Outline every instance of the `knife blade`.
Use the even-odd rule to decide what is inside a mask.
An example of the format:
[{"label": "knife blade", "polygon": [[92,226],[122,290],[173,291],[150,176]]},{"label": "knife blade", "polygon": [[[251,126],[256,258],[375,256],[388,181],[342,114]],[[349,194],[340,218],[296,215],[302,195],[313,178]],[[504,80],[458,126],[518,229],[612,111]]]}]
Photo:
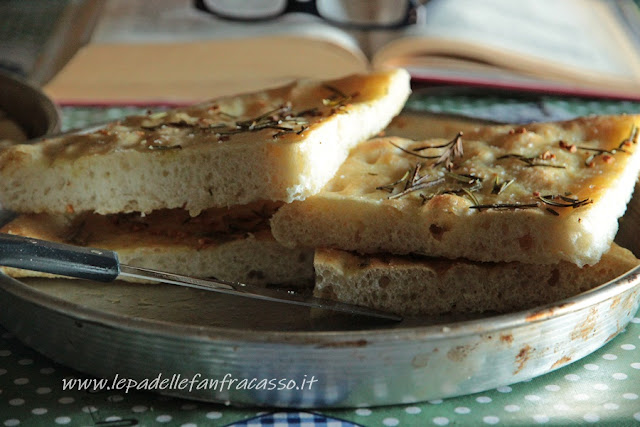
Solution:
[{"label": "knife blade", "polygon": [[116,252],[103,249],[81,247],[22,236],[0,233],[0,265],[70,277],[106,282],[110,282],[123,277],[130,277],[198,289],[274,302],[298,305],[394,321],[401,321],[402,317],[394,314],[369,308],[277,289],[266,288],[216,279],[203,279],[167,272],[121,264]]}]

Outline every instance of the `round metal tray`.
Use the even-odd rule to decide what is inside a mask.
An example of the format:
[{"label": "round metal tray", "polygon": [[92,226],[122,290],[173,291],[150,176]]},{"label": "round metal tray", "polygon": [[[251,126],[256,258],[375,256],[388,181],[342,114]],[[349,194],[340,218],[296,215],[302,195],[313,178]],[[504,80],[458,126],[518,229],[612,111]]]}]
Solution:
[{"label": "round metal tray", "polygon": [[[160,377],[171,382],[158,392],[187,398],[236,404],[287,407],[356,407],[416,402],[478,392],[542,375],[579,359],[598,349],[622,331],[638,309],[640,301],[640,266],[619,278],[582,295],[539,308],[511,314],[470,319],[450,318],[410,318],[398,324],[377,323],[342,315],[164,285],[119,283],[107,284],[75,280],[15,280],[2,275],[0,279],[0,323],[23,342],[56,361],[90,375],[107,378],[130,378],[140,382]],[[617,242],[640,255],[640,184],[621,224]],[[191,387],[183,381],[197,378]],[[210,380],[209,389],[201,380]]]}]

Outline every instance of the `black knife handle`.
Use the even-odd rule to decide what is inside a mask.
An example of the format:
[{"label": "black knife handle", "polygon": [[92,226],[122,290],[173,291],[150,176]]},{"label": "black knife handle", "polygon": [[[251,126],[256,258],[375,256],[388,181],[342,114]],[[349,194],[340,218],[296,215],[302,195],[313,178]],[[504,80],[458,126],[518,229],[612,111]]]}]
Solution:
[{"label": "black knife handle", "polygon": [[115,252],[100,249],[80,247],[20,236],[0,233],[0,266],[12,267],[72,277],[107,282],[115,280],[119,274],[120,270],[118,258]]}]

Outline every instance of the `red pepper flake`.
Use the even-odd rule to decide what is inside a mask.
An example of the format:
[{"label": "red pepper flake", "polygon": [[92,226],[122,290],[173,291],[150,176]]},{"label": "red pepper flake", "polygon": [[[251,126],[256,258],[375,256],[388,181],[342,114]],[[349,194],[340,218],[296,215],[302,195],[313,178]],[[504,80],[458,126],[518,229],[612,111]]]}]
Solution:
[{"label": "red pepper flake", "polygon": [[560,149],[561,148],[569,152],[573,153],[577,152],[577,147],[573,144],[567,144],[565,141],[561,140],[559,142]]},{"label": "red pepper flake", "polygon": [[74,205],[68,204],[66,207],[66,212],[70,214],[73,214],[75,212],[73,206]]},{"label": "red pepper flake", "polygon": [[214,243],[214,240],[210,238],[199,238],[197,241],[198,246],[197,247],[198,249],[202,249]]},{"label": "red pepper flake", "polygon": [[527,132],[526,128],[522,127],[522,128],[515,129],[511,129],[509,132],[510,135],[517,134],[523,134]]},{"label": "red pepper flake", "polygon": [[556,158],[556,155],[547,150],[539,157],[544,160],[552,160]]},{"label": "red pepper flake", "polygon": [[542,194],[538,191],[534,191],[533,194],[534,197],[538,197]]},{"label": "red pepper flake", "polygon": [[616,157],[606,154],[602,156],[602,159],[605,163],[610,164],[614,162]]}]

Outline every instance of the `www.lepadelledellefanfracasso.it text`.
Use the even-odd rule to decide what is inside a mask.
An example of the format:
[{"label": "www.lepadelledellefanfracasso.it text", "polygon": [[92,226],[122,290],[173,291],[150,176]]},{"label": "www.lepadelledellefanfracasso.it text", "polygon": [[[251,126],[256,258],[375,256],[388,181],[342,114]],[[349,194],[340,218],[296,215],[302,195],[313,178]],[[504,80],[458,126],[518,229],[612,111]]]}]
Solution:
[{"label": "www.lepadelledellefanfracasso.it text", "polygon": [[150,378],[136,379],[121,377],[117,374],[112,378],[87,378],[83,379],[75,378],[67,378],[62,380],[62,389],[93,392],[104,391],[123,391],[127,393],[131,391],[186,391],[191,392],[201,390],[211,390],[220,392],[234,390],[262,390],[271,391],[296,390],[300,391],[311,390],[313,386],[318,380],[312,375],[303,375],[298,378],[235,378],[231,373],[219,378],[208,378],[201,374],[197,373],[189,377],[180,374],[164,375],[160,372],[157,376]]}]

